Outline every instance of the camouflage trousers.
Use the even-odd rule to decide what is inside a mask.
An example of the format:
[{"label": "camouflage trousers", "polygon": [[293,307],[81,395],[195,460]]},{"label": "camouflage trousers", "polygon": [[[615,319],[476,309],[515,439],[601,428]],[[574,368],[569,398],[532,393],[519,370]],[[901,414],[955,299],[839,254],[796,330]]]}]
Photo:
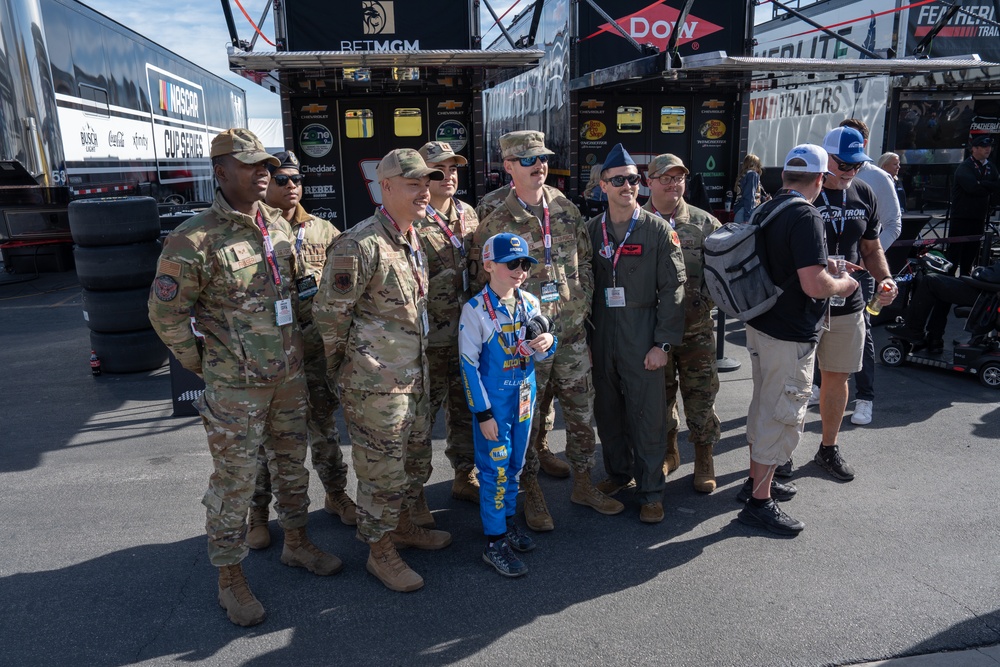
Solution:
[{"label": "camouflage trousers", "polygon": [[245,542],[247,512],[254,489],[258,449],[264,444],[275,489],[277,516],[284,529],[300,528],[306,525],[308,510],[308,473],[304,465],[306,448],[305,423],[307,392],[304,376],[298,375],[277,386],[241,388],[209,385],[197,403],[206,431],[214,468],[209,480],[209,487],[202,500],[207,509],[206,528],[210,561],[215,567],[240,563],[247,553]]},{"label": "camouflage trousers", "polygon": [[345,418],[352,444],[353,465],[358,479],[357,503],[358,507],[358,540],[373,544],[397,526],[400,512],[411,505],[431,474],[431,444],[427,394],[384,394],[361,391],[343,391],[341,395]]},{"label": "camouflage trousers", "polygon": [[[593,468],[596,445],[596,440],[592,424],[594,408],[594,389],[592,381],[590,355],[585,336],[582,331],[576,336],[567,336],[568,340],[559,339],[555,354],[547,360],[535,363],[536,383],[541,397],[536,411],[539,415],[546,411],[546,418],[533,421],[531,442],[535,443],[544,422],[546,429],[550,428],[551,402],[553,397],[559,399],[566,427],[566,456],[574,472],[587,472]],[[540,466],[535,446],[528,447],[522,479],[536,477]]]},{"label": "camouflage trousers", "polygon": [[679,427],[679,416],[677,406],[677,391],[679,386],[681,393],[690,443],[696,446],[717,444],[721,437],[720,421],[714,409],[714,402],[719,389],[715,341],[710,320],[706,326],[699,326],[695,330],[686,332],[681,344],[671,348],[667,365],[664,369],[666,380],[666,408],[668,432],[675,432]]},{"label": "camouflage trousers", "polygon": [[[327,494],[346,490],[348,469],[341,450],[341,438],[335,415],[339,402],[336,395],[329,387],[326,374],[326,363],[321,335],[311,322],[303,328],[305,360],[305,375],[308,391],[307,433],[312,464]],[[270,504],[272,495],[271,477],[268,468],[265,448],[262,444],[258,451],[257,460],[257,475],[254,495],[251,504],[255,507],[266,507]]]},{"label": "camouflage trousers", "polygon": [[466,400],[461,373],[457,340],[453,346],[428,347],[426,351],[429,366],[430,384],[429,402],[430,430],[443,404],[445,409],[446,439],[445,454],[455,471],[469,471],[475,467],[473,437],[473,418]]}]

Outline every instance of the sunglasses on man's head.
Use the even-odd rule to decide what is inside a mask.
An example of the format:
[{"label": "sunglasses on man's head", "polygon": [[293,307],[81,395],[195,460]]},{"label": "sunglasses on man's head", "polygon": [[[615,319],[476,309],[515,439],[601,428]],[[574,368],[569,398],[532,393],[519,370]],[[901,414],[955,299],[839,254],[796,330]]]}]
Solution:
[{"label": "sunglasses on man's head", "polygon": [[864,162],[852,163],[847,163],[843,162],[836,158],[834,158],[836,163],[839,170],[843,172],[847,172],[859,170],[863,166]]},{"label": "sunglasses on man's head", "polygon": [[272,177],[279,187],[283,187],[287,185],[289,181],[290,181],[297,185],[303,181],[305,177],[304,175],[289,175],[279,174]]},{"label": "sunglasses on man's head", "polygon": [[631,187],[639,183],[641,177],[637,174],[630,174],[626,175],[618,175],[604,180],[614,187],[621,187],[627,182]]},{"label": "sunglasses on man's head", "polygon": [[524,167],[530,167],[534,165],[537,160],[544,164],[548,162],[548,155],[540,155],[536,156],[521,158],[511,158],[511,160],[519,161],[520,165]]},{"label": "sunglasses on man's head", "polygon": [[519,268],[526,272],[530,270],[532,263],[528,258],[524,258],[507,261],[505,264],[509,270],[513,271]]}]

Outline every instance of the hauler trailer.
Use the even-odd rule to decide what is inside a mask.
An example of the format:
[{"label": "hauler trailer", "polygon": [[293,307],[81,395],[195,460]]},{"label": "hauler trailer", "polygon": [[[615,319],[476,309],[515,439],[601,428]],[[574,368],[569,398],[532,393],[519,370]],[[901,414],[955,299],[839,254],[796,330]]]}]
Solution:
[{"label": "hauler trailer", "polygon": [[[432,138],[448,141],[471,161],[462,195],[474,199],[499,184],[503,174],[497,140],[502,133],[518,129],[541,129],[555,154],[549,163],[552,183],[572,196],[581,193],[593,165],[618,141],[641,163],[662,151],[683,155],[708,203],[720,216],[740,158],[746,150],[750,89],[754,85],[778,85],[781,75],[830,76],[842,80],[961,69],[979,65],[976,59],[889,58],[873,53],[873,59],[806,57],[753,57],[753,1],[721,3],[702,0],[537,0],[521,10],[493,43],[482,46],[475,4],[466,0],[442,0],[429,9],[422,3],[383,0],[301,1],[275,4],[275,51],[253,51],[253,45],[239,39],[231,18],[230,68],[281,93],[287,146],[300,152],[307,175],[304,203],[343,228],[368,216],[380,197],[374,171],[378,159],[393,147],[418,146]],[[496,17],[488,0],[481,3]]]},{"label": "hauler trailer", "polygon": [[100,196],[142,195],[173,203],[211,200],[213,187],[208,148],[212,136],[225,128],[247,124],[244,91],[75,0],[0,0],[0,213],[0,239],[8,269],[29,245],[70,239],[66,205],[75,198]]}]

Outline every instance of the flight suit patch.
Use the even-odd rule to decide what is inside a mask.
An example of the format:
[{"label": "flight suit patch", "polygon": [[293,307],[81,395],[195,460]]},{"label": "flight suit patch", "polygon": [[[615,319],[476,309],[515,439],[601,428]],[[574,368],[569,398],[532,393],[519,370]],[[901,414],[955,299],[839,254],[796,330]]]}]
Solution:
[{"label": "flight suit patch", "polygon": [[642,244],[624,244],[621,249],[621,255],[626,256],[642,256]]},{"label": "flight suit patch", "polygon": [[154,280],[153,287],[154,292],[159,300],[164,301],[172,301],[177,295],[179,286],[176,280],[172,277],[168,275],[160,275]]}]

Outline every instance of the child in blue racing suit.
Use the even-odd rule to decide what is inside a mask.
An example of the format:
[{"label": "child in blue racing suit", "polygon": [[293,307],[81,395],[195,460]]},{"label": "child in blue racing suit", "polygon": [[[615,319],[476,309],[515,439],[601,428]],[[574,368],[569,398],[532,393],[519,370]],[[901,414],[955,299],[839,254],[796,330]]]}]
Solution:
[{"label": "child in blue racing suit", "polygon": [[460,321],[459,342],[463,380],[469,405],[480,427],[474,430],[475,463],[479,471],[481,516],[487,539],[483,560],[494,567],[503,576],[516,577],[525,574],[528,567],[514,554],[535,549],[535,542],[514,523],[519,474],[523,465],[530,432],[536,391],[533,359],[543,360],[555,352],[555,337],[547,331],[547,321],[541,314],[537,298],[519,289],[536,260],[529,256],[527,243],[517,235],[505,233],[488,238],[482,249],[483,268],[490,274],[489,284],[464,305]]}]

